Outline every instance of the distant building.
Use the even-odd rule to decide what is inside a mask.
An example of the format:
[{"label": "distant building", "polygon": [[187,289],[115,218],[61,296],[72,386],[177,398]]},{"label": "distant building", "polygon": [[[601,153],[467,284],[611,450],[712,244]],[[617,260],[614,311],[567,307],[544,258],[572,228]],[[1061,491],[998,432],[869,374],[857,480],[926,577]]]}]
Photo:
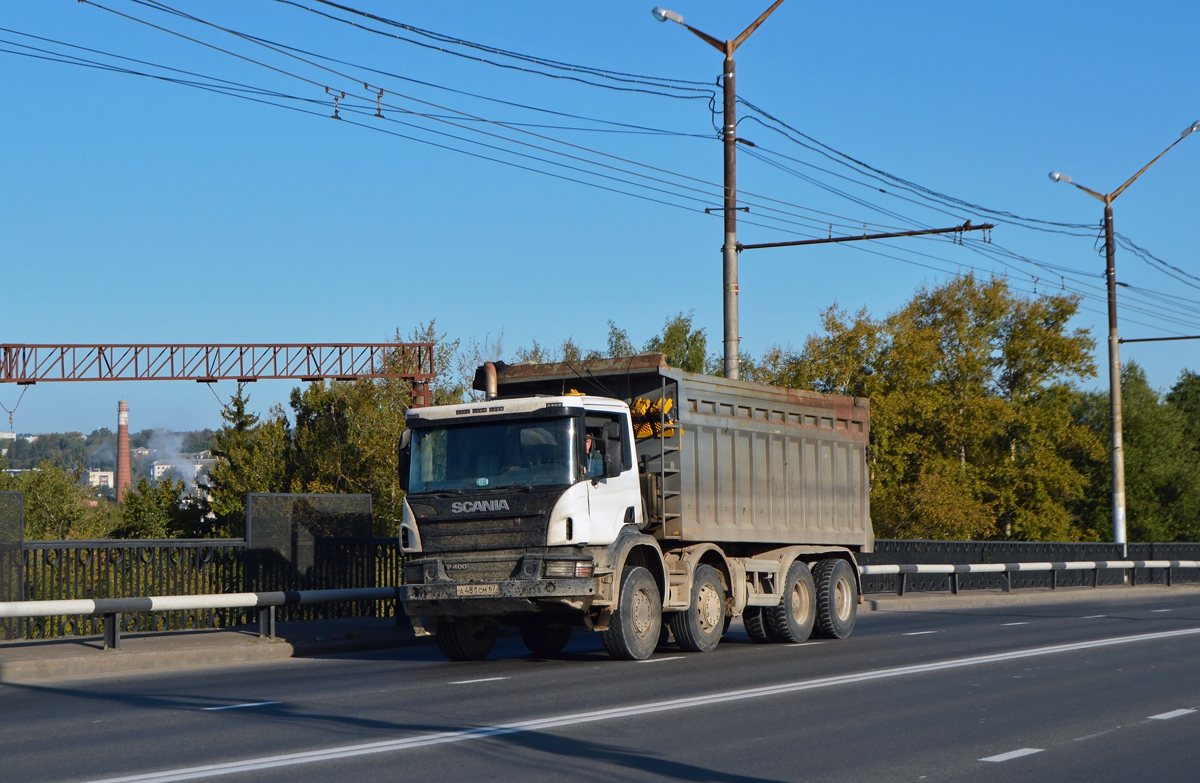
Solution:
[{"label": "distant building", "polygon": [[153,450],[143,447],[138,447],[136,448],[131,448],[130,451],[132,457],[137,457],[142,458],[150,456]]},{"label": "distant building", "polygon": [[[152,479],[158,481],[165,477],[172,477],[193,484],[200,475],[207,473],[216,460],[210,458],[202,458],[197,454],[187,454],[173,460],[157,460],[151,464],[149,473]],[[206,451],[199,454],[207,454]]]},{"label": "distant building", "polygon": [[17,438],[17,434],[14,432],[8,432],[0,431],[0,440],[6,440],[15,441]]},{"label": "distant building", "polygon": [[93,470],[89,469],[87,472],[87,481],[89,486],[100,488],[111,488],[115,486],[114,479],[114,471]]}]

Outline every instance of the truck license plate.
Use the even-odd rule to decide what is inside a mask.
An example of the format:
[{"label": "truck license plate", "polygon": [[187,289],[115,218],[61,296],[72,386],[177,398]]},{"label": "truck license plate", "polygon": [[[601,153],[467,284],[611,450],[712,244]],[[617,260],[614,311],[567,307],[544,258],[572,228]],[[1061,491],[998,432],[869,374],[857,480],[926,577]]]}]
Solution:
[{"label": "truck license plate", "polygon": [[457,586],[457,596],[477,596],[498,595],[500,587],[496,584],[465,584]]}]

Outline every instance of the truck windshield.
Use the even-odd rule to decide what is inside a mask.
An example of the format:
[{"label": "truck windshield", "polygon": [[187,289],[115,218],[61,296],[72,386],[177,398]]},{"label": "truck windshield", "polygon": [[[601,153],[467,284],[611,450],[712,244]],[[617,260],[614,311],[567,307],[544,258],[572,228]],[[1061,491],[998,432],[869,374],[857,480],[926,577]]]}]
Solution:
[{"label": "truck windshield", "polygon": [[569,417],[461,425],[414,430],[413,439],[409,491],[413,493],[507,487],[518,485],[541,486],[568,485],[573,483],[575,456],[574,442],[576,423]]}]

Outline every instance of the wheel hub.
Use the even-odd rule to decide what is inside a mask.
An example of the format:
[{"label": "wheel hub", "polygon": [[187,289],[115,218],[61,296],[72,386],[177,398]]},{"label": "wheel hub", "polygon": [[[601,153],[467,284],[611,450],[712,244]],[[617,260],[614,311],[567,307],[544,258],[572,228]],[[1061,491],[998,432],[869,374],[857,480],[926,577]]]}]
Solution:
[{"label": "wheel hub", "polygon": [[634,593],[632,603],[632,616],[635,633],[640,637],[644,637],[650,628],[653,612],[650,597],[647,591],[639,590]]},{"label": "wheel hub", "polygon": [[792,590],[791,601],[791,612],[793,619],[797,624],[802,625],[806,622],[810,614],[811,598],[807,585],[801,581],[797,581]]},{"label": "wheel hub", "polygon": [[844,577],[837,581],[835,588],[834,605],[837,616],[844,621],[849,619],[851,612],[851,595],[852,591],[848,582]]},{"label": "wheel hub", "polygon": [[697,600],[697,607],[699,623],[704,634],[711,633],[722,620],[721,614],[720,597],[712,586],[707,583],[701,586]]}]

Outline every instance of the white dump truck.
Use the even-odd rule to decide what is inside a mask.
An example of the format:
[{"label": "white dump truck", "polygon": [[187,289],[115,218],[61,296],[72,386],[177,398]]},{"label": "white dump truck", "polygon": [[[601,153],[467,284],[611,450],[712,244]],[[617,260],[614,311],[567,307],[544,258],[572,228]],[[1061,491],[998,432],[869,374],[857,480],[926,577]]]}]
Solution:
[{"label": "white dump truck", "polygon": [[562,650],[576,627],[600,633],[605,649],[616,658],[644,659],[670,637],[686,651],[712,651],[737,615],[756,642],[801,642],[811,635],[845,639],[854,627],[860,590],[854,553],[872,551],[867,454],[869,401],[689,373],[669,366],[661,353],[627,358],[545,364],[485,364],[475,376],[484,401],[411,409],[400,449],[401,480],[407,491],[399,541],[406,556],[400,598],[418,633],[435,633],[441,653],[452,660],[480,660],[491,652],[500,626],[514,626],[534,654],[551,655]]}]

